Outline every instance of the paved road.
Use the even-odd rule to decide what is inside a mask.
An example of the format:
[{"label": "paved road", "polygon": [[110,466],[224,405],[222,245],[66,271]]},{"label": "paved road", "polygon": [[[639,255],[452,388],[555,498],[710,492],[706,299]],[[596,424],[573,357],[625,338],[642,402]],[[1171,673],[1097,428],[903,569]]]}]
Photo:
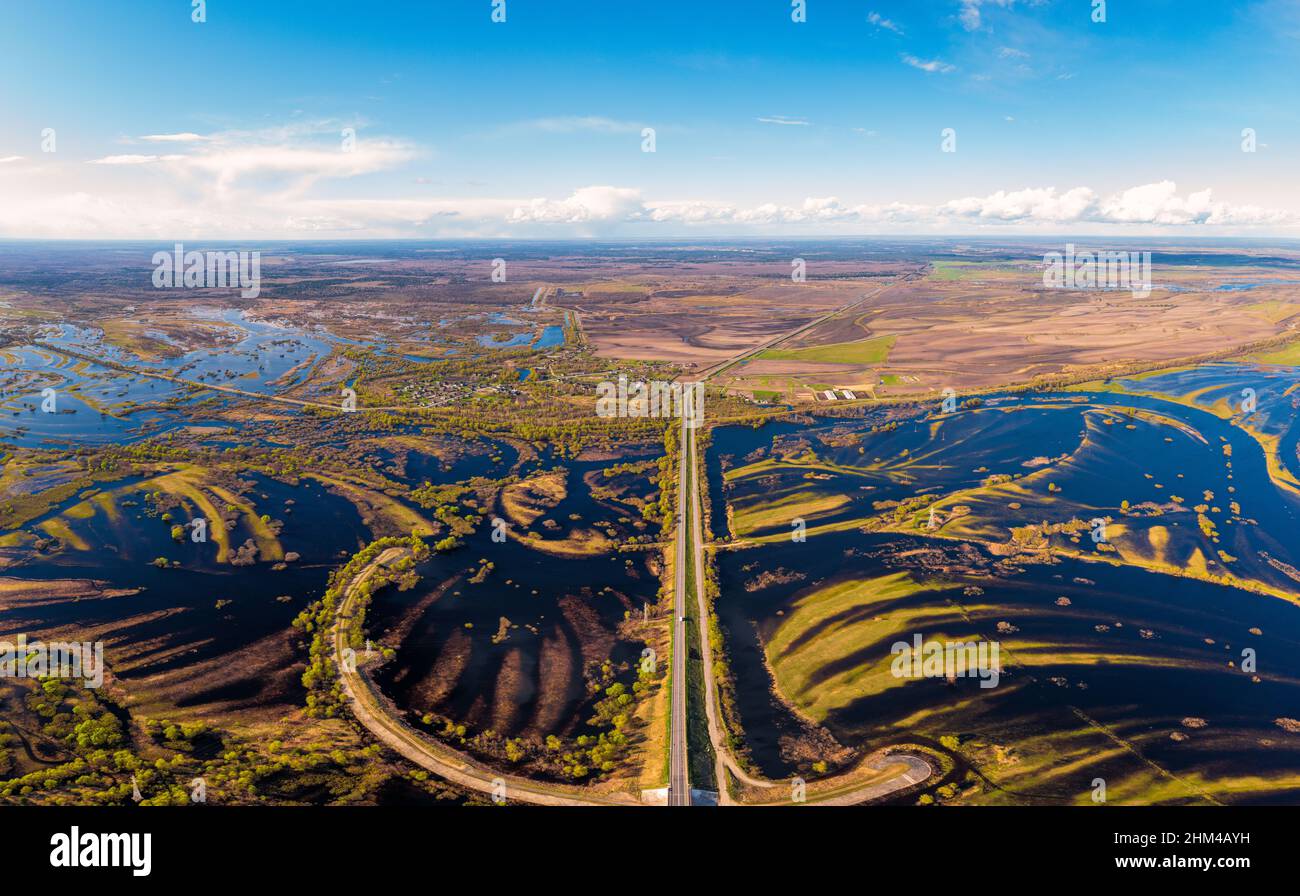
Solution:
[{"label": "paved road", "polygon": [[[708,605],[702,586],[704,578],[701,489],[694,487],[688,499],[691,504],[691,517],[689,530],[690,548],[690,561],[694,567],[696,614],[700,622],[700,647],[702,660],[707,728],[715,756],[715,779],[719,785],[719,805],[729,805],[733,802],[725,786],[726,772],[730,772],[747,785],[762,788],[773,787],[773,783],[752,777],[742,769],[726,747],[717,704],[717,693],[713,667],[712,648],[708,640],[707,631]],[[683,424],[683,453],[694,463],[696,443],[696,432]]]},{"label": "paved road", "polygon": [[[679,518],[676,560],[673,711],[672,716],[670,781],[679,766],[684,779],[687,769],[684,666],[686,653],[684,616],[686,562],[693,564],[697,618],[703,671],[707,729],[715,754],[715,774],[718,790],[718,805],[735,805],[727,786],[728,773],[747,786],[769,790],[785,783],[760,779],[745,772],[728,749],[718,707],[712,655],[707,633],[708,605],[703,589],[704,560],[701,491],[695,479],[695,431],[685,424],[690,415],[682,415],[679,484]],[[868,762],[868,767],[882,770],[894,764],[902,769],[890,779],[863,787],[832,791],[833,796],[808,801],[819,805],[845,805],[868,801],[910,787],[929,778],[934,770],[923,757],[901,753]],[[888,287],[884,285],[857,300],[700,372],[702,382],[736,363],[789,340],[876,297]],[[679,661],[684,671],[680,678],[677,673]],[[688,387],[683,394],[695,394]],[[670,803],[676,796],[670,790]],[[686,507],[692,508],[687,520]],[[690,805],[688,801],[671,804]]]},{"label": "paved road", "polygon": [[[679,459],[679,484],[676,551],[674,560],[675,572],[673,637],[671,677],[672,681],[670,735],[669,806],[690,806],[690,792],[687,734],[687,656],[689,648],[684,618],[687,606],[686,575],[689,548],[687,519],[690,475],[688,448],[688,428],[685,421],[691,417],[684,407]],[[690,401],[694,391],[688,388],[683,390],[684,401]]]},{"label": "paved road", "polygon": [[811,800],[807,804],[821,806],[852,805],[883,797],[927,780],[933,773],[933,769],[929,762],[915,754],[895,753],[867,762],[867,767],[879,770],[901,763],[906,767],[890,779],[823,799]]},{"label": "paved road", "polygon": [[[787,782],[761,779],[745,772],[728,749],[720,717],[711,649],[707,635],[708,606],[702,585],[704,578],[704,561],[701,493],[695,478],[696,431],[683,423],[681,439],[682,474],[679,478],[679,508],[690,508],[689,519],[684,509],[679,518],[676,581],[675,619],[672,754],[674,771],[680,767],[684,777],[688,766],[685,711],[686,689],[676,685],[678,662],[684,668],[688,645],[685,640],[685,627],[680,620],[684,613],[684,602],[690,600],[685,588],[686,563],[694,565],[695,609],[703,669],[705,708],[708,734],[715,754],[715,778],[718,783],[718,805],[746,805],[732,798],[726,784],[728,773],[746,785],[780,794],[777,799],[760,801],[754,805],[786,805]],[[866,761],[867,768],[883,771],[892,767],[898,769],[890,778],[865,785],[836,787],[833,778],[820,784],[823,796],[809,795],[806,805],[852,805],[878,799],[926,780],[934,773],[931,766],[921,755],[893,753]],[[669,796],[671,805],[690,805],[689,800],[676,801],[677,784]]]},{"label": "paved road", "polygon": [[[492,796],[494,801],[543,805],[643,805],[636,798],[624,794],[597,795],[558,785],[550,785],[500,773],[408,726],[374,686],[360,660],[353,666],[343,661],[347,644],[344,626],[338,625],[332,633],[334,659],[343,689],[355,718],[377,738],[413,763],[455,784]],[[395,562],[405,554],[405,548],[391,548],[358,574],[347,588],[336,615],[340,619],[352,618],[354,612],[353,602],[360,586],[384,566]]]},{"label": "paved road", "polygon": [[[693,564],[704,675],[708,729],[715,750],[721,804],[728,804],[724,768],[750,786],[775,786],[746,774],[726,749],[719,721],[706,624],[707,610],[702,588],[703,556],[699,490],[694,484],[694,431],[684,423],[694,415],[684,413],[681,437],[672,663],[672,706],[670,734],[669,805],[691,806],[687,733],[687,686],[686,661],[689,648],[685,618],[690,596],[686,592],[687,562]],[[489,794],[506,793],[506,801],[551,805],[638,805],[630,795],[595,796],[512,776],[503,776],[405,724],[381,697],[360,663],[355,669],[341,661],[347,644],[340,626],[333,632],[335,659],[343,689],[356,719],[377,738],[414,763],[454,783]],[[260,393],[143,370],[41,343],[42,349],[142,376],[284,405],[339,410],[336,405]],[[912,762],[905,774],[869,788],[874,793],[853,792],[835,801],[859,802],[916,783],[932,774],[929,765],[917,757],[906,756]],[[704,379],[737,361],[785,341],[875,296],[880,290],[710,369]],[[356,577],[345,595],[338,616],[349,617],[356,587],[397,556],[392,548]],[[412,408],[386,407],[365,410],[400,411]],[[687,401],[695,393],[687,389]]]}]

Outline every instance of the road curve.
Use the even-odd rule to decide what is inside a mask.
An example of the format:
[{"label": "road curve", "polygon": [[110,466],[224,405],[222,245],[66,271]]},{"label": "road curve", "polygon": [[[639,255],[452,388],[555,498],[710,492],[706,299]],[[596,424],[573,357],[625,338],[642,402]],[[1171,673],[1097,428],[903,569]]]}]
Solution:
[{"label": "road curve", "polygon": [[345,628],[338,620],[351,618],[358,588],[382,567],[397,560],[408,551],[404,548],[389,548],[359,573],[347,587],[336,614],[336,622],[330,635],[340,682],[355,718],[379,740],[413,763],[457,785],[490,795],[498,802],[572,806],[607,805],[639,806],[644,804],[630,795],[611,794],[605,795],[588,794],[560,785],[551,785],[500,773],[410,727],[395,714],[395,709],[378,692],[366,671],[364,662],[344,662],[346,643]]},{"label": "road curve", "polygon": [[821,799],[809,800],[809,805],[822,806],[853,805],[881,798],[923,782],[930,778],[933,773],[933,769],[930,763],[916,754],[892,753],[867,762],[866,767],[878,770],[883,770],[891,765],[902,763],[906,766],[906,770],[887,780]]}]

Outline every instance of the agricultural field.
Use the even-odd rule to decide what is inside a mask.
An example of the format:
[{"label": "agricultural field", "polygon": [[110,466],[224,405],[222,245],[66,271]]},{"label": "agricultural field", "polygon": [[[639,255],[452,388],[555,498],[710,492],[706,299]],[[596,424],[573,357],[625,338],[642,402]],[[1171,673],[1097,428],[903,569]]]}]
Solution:
[{"label": "agricultural field", "polygon": [[847,389],[873,399],[912,399],[939,396],[946,389],[968,393],[1026,384],[1096,377],[1190,357],[1229,356],[1236,349],[1259,348],[1258,359],[1289,364],[1287,336],[1300,318],[1300,304],[1294,299],[1300,280],[1292,259],[1269,263],[1246,256],[1222,259],[1223,264],[1205,263],[1214,258],[1184,249],[1153,253],[1151,295],[1139,298],[1123,291],[1051,289],[1043,285],[1043,253],[1060,247],[1047,246],[1033,253],[990,252],[997,260],[955,259],[938,255],[922,272],[877,282],[884,287],[861,302],[725,369],[721,378],[731,390],[771,402],[806,400],[827,389]]}]

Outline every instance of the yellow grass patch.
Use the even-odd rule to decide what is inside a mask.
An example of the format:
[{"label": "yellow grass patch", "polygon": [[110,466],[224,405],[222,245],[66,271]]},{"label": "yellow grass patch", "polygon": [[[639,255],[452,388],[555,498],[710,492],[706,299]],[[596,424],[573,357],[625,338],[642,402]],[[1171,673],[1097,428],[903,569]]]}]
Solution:
[{"label": "yellow grass patch", "polygon": [[[781,693],[814,719],[821,721],[831,712],[865,696],[881,692],[900,683],[891,673],[892,658],[887,642],[899,632],[916,630],[928,618],[950,616],[952,609],[943,605],[910,607],[876,616],[852,612],[945,586],[934,583],[918,583],[905,572],[875,578],[845,581],[818,590],[798,601],[764,648]],[[827,677],[820,677],[821,670],[871,644],[881,645],[876,661],[859,665]]]},{"label": "yellow grass patch", "polygon": [[850,498],[844,494],[809,491],[800,491],[784,495],[775,500],[759,500],[745,506],[734,508],[733,523],[737,535],[745,535],[776,525],[789,526],[794,518],[809,519],[832,512],[850,503]]},{"label": "yellow grass patch", "polygon": [[79,551],[91,551],[91,545],[72,531],[65,521],[60,518],[56,517],[41,523],[36,526],[50,536],[55,538]]},{"label": "yellow grass patch", "polygon": [[524,526],[529,526],[562,501],[567,495],[566,476],[560,472],[549,472],[531,477],[521,482],[511,484],[502,491],[501,502],[507,516],[511,521]]}]

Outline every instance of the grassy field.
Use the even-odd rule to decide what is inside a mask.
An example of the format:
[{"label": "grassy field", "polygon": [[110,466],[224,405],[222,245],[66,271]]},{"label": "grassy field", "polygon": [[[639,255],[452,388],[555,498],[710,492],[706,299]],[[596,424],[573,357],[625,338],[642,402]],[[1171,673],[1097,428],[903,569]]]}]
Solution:
[{"label": "grassy field", "polygon": [[1250,356],[1249,360],[1264,364],[1291,366],[1300,366],[1300,342],[1295,342],[1279,350]]},{"label": "grassy field", "polygon": [[788,531],[791,520],[798,518],[809,519],[833,512],[849,503],[849,497],[841,494],[829,494],[812,490],[803,490],[782,495],[774,500],[760,500],[735,507],[733,519],[736,534],[743,537],[778,525]]},{"label": "grassy field", "polygon": [[827,676],[825,672],[868,645],[885,641],[900,632],[915,631],[925,625],[925,617],[950,617],[951,609],[939,604],[869,615],[865,610],[870,607],[885,607],[891,602],[940,587],[935,584],[918,582],[905,572],[875,578],[840,582],[801,598],[764,648],[782,694],[816,721],[860,698],[902,684],[889,673],[892,659],[886,646],[879,651],[879,662],[859,664]]},{"label": "grassy field", "polygon": [[760,360],[779,360],[847,364],[881,364],[887,360],[896,338],[892,336],[881,336],[864,340],[795,349],[770,349],[761,353],[756,357]]},{"label": "grassy field", "polygon": [[968,272],[962,269],[968,268],[975,263],[960,261],[940,261],[934,263],[930,278],[942,281],[958,281]]},{"label": "grassy field", "polygon": [[1246,311],[1261,317],[1273,323],[1279,323],[1300,313],[1300,304],[1274,300],[1260,302],[1245,306]]}]

